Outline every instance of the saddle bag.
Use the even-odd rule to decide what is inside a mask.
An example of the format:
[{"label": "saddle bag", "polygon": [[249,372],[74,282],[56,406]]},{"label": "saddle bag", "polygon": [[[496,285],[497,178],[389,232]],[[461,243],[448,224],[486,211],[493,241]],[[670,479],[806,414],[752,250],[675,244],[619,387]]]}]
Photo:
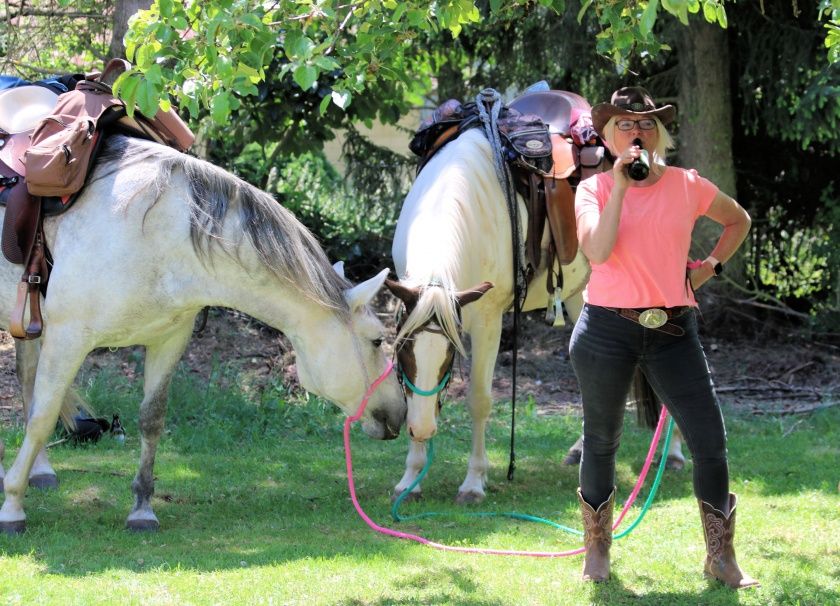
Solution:
[{"label": "saddle bag", "polygon": [[61,95],[52,114],[43,120],[33,131],[30,146],[25,155],[28,192],[36,196],[69,196],[79,191],[84,183],[90,168],[99,132],[107,125],[125,114],[124,104],[112,95],[109,86],[88,80],[77,83],[77,88]]},{"label": "saddle bag", "polygon": [[33,134],[33,141],[38,140],[37,144],[30,146],[26,153],[27,183],[30,194],[41,196],[64,196],[80,190],[85,180],[93,151],[95,131],[95,122],[88,118],[80,118],[68,124],[57,118],[51,117],[44,120]]}]

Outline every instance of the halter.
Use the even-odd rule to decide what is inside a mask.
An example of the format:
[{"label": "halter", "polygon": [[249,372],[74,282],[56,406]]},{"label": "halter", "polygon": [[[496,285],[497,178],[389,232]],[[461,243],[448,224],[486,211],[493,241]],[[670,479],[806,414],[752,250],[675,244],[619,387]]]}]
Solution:
[{"label": "halter", "polygon": [[[453,354],[448,368],[440,382],[433,388],[429,390],[423,390],[412,383],[404,371],[397,357],[396,366],[398,372],[397,377],[399,382],[404,386],[408,387],[414,394],[422,396],[432,396],[437,395],[446,388],[451,378],[452,369],[454,365],[455,355]],[[422,332],[427,332],[446,336],[446,334],[441,328],[430,326],[431,318],[429,321],[406,337],[403,341],[407,340],[410,337]],[[442,286],[441,282],[437,280],[432,280],[427,286]],[[400,308],[398,319],[398,327],[402,322],[402,308]],[[400,346],[395,353],[395,357],[399,352]]]},{"label": "halter", "polygon": [[[399,371],[398,378],[400,383],[408,387],[414,394],[424,396],[430,396],[437,395],[446,388],[450,379],[455,357],[453,354],[449,367],[438,385],[430,390],[424,390],[419,388],[412,383],[404,371],[398,360],[396,365]],[[408,336],[423,332],[427,332],[446,336],[443,330],[438,328],[429,326],[428,323]]]}]

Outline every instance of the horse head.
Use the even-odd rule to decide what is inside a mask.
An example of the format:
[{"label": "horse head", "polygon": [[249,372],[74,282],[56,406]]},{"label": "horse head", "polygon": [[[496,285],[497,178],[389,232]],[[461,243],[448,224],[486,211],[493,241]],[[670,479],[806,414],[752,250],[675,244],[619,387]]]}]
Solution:
[{"label": "horse head", "polygon": [[[373,278],[345,290],[344,298],[349,309],[349,320],[339,314],[329,314],[320,317],[317,327],[307,327],[307,339],[295,339],[289,334],[297,355],[297,370],[300,383],[306,390],[331,400],[350,416],[356,412],[367,389],[383,372],[388,364],[381,347],[386,329],[368,305],[382,285],[389,270],[385,269]],[[367,435],[376,439],[392,439],[397,437],[406,416],[406,403],[396,378],[391,373],[372,394],[362,418],[362,427]],[[343,278],[343,267],[337,263],[334,268]],[[341,356],[335,352],[345,352]]]},{"label": "horse head", "polygon": [[445,288],[437,279],[423,285],[412,285],[397,281],[385,280],[386,287],[405,305],[405,312],[399,326],[395,346],[398,363],[397,372],[402,383],[407,403],[407,425],[410,438],[415,441],[422,442],[434,436],[437,429],[436,419],[441,406],[441,394],[449,381],[456,351],[466,356],[459,332],[461,307],[481,298],[494,285],[486,281],[472,288],[458,292]]}]

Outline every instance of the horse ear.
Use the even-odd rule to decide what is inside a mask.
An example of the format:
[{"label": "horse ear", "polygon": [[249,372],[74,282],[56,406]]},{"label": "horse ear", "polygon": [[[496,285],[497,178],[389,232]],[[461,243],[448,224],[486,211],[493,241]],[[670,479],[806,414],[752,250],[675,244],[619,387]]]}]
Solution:
[{"label": "horse ear", "polygon": [[403,302],[407,310],[411,310],[416,306],[420,293],[420,287],[408,287],[397,281],[386,279],[385,281],[385,285],[395,297]]},{"label": "horse ear", "polygon": [[351,288],[345,291],[344,296],[352,312],[356,311],[368,304],[373,298],[382,286],[390,270],[386,268],[374,277]]},{"label": "horse ear", "polygon": [[494,287],[493,283],[486,281],[474,287],[473,288],[456,293],[455,298],[460,308],[481,298],[487,291]]},{"label": "horse ear", "polygon": [[344,261],[339,261],[332,265],[334,270],[341,278],[345,278],[344,265]]}]

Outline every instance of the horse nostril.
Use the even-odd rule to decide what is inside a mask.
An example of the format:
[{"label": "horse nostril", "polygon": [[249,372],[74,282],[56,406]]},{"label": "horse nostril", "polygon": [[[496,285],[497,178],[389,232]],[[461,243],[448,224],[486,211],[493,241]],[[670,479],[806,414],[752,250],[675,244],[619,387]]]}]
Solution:
[{"label": "horse nostril", "polygon": [[412,438],[414,438],[414,433],[412,428],[410,426],[409,429],[409,436]]}]

